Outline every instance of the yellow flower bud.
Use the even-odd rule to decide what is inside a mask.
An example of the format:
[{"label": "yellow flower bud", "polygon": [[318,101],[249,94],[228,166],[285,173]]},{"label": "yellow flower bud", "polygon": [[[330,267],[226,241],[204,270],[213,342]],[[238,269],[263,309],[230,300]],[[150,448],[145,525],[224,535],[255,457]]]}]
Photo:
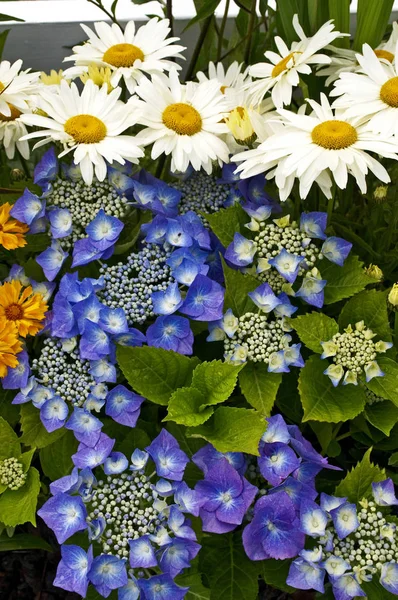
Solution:
[{"label": "yellow flower bud", "polygon": [[386,185],[381,185],[377,187],[376,187],[373,193],[373,200],[377,203],[383,203],[385,200],[387,196],[388,190],[388,186]]},{"label": "yellow flower bud", "polygon": [[397,307],[398,305],[398,283],[395,283],[392,287],[388,295],[388,299],[389,303],[395,307]]},{"label": "yellow flower bud", "polygon": [[382,281],[384,277],[382,270],[376,265],[370,264],[369,266],[364,269],[365,273],[370,277],[376,280],[377,281]]},{"label": "yellow flower bud", "polygon": [[226,123],[237,143],[243,145],[249,145],[253,143],[256,138],[255,132],[251,122],[248,110],[244,107],[238,106],[229,113],[225,120]]},{"label": "yellow flower bud", "polygon": [[82,74],[80,78],[83,83],[85,83],[89,80],[92,80],[97,86],[101,87],[106,82],[108,89],[108,94],[114,89],[110,82],[111,77],[112,73],[109,67],[104,68],[90,65],[87,72]]},{"label": "yellow flower bud", "polygon": [[63,72],[62,70],[57,71],[53,69],[53,70],[50,71],[50,74],[47,74],[44,72],[41,73],[40,80],[44,85],[59,85],[62,80],[64,79]]}]

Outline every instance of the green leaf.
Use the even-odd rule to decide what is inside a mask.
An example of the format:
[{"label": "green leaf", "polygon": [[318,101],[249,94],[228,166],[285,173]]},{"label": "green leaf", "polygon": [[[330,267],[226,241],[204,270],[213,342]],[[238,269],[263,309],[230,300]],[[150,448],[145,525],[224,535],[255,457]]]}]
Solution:
[{"label": "green leaf", "polygon": [[24,534],[17,534],[11,537],[0,535],[0,552],[9,552],[19,550],[28,550],[37,549],[44,550],[50,552],[54,551],[52,547],[43,539],[38,536],[22,533]]},{"label": "green leaf", "polygon": [[253,302],[248,295],[248,293],[253,291],[261,284],[258,280],[250,275],[240,273],[242,272],[229,268],[223,260],[223,268],[226,290],[224,304],[224,310],[231,308],[234,315],[238,317],[241,316],[247,312],[257,311],[257,307]]},{"label": "green leaf", "polygon": [[138,449],[142,450],[151,443],[151,439],[146,432],[138,427],[134,427],[133,429],[129,430],[123,439],[116,439],[115,449],[123,453],[127,456],[130,456],[134,450],[138,448]]},{"label": "green leaf", "polygon": [[212,214],[205,214],[203,215],[208,222],[213,232],[218,238],[225,248],[232,242],[236,232],[240,232],[243,226],[248,220],[247,215],[239,204],[235,204],[229,208],[223,209],[223,208]]},{"label": "green leaf", "polygon": [[117,361],[125,377],[134,390],[152,402],[166,406],[173,392],[181,387],[186,387],[190,385],[193,371],[200,361],[196,358],[190,358],[174,352],[152,347],[133,347],[117,346]]},{"label": "green leaf", "polygon": [[196,16],[187,23],[189,24],[185,27],[184,32],[192,26],[201,21],[214,14],[214,12],[222,0],[205,0],[201,8],[197,12]]},{"label": "green leaf", "polygon": [[265,582],[269,585],[281,590],[291,593],[295,590],[285,583],[288,575],[291,563],[291,560],[282,560],[268,559],[261,562],[261,574]]},{"label": "green leaf", "polygon": [[20,405],[21,425],[23,435],[21,435],[20,442],[28,446],[40,449],[58,440],[65,434],[66,430],[62,428],[51,433],[46,430],[40,419],[40,411],[30,403]]},{"label": "green leaf", "polygon": [[190,457],[198,451],[206,443],[200,439],[189,438],[186,434],[187,430],[184,426],[181,426],[173,422],[167,422],[166,428],[177,440],[182,450]]},{"label": "green leaf", "polygon": [[366,387],[378,396],[391,401],[398,407],[398,363],[385,356],[377,357],[377,362],[384,373],[384,377],[376,377],[365,383]]},{"label": "green leaf", "polygon": [[388,461],[388,465],[393,467],[397,467],[398,465],[398,452],[395,452],[395,453],[391,455]]},{"label": "green leaf", "polygon": [[234,390],[239,372],[243,369],[244,365],[235,365],[218,360],[214,360],[210,362],[203,362],[196,367],[193,373],[192,382],[192,386],[201,392],[204,398],[203,404],[208,405],[212,405],[224,402],[230,397]]},{"label": "green leaf", "polygon": [[39,472],[33,467],[28,470],[25,484],[17,490],[13,490],[7,489],[0,497],[0,521],[7,526],[15,526],[29,522],[36,526],[36,512],[37,500],[40,488],[40,479]]},{"label": "green leaf", "polygon": [[59,440],[41,449],[40,454],[40,461],[44,474],[52,480],[54,480],[69,474],[73,467],[72,456],[77,450],[78,443],[72,431],[66,431],[65,435]]},{"label": "green leaf", "polygon": [[200,555],[200,566],[202,571],[210,581],[210,600],[256,600],[258,593],[258,578],[259,566],[254,562],[249,560],[244,551],[240,533],[236,532],[217,536],[213,536],[203,539]]},{"label": "green leaf", "polygon": [[363,498],[370,498],[372,495],[372,482],[376,482],[384,480],[386,476],[385,470],[380,468],[372,463],[370,461],[371,448],[370,447],[362,459],[345,477],[336,488],[335,493],[336,496],[347,497],[350,502],[358,503]]},{"label": "green leaf", "polygon": [[366,326],[371,329],[375,333],[379,335],[383,341],[391,341],[391,332],[388,319],[387,309],[386,292],[377,291],[373,289],[361,292],[349,300],[342,309],[339,319],[339,324],[341,328],[345,328],[350,324],[354,325],[358,322],[363,320]]},{"label": "green leaf", "polygon": [[320,264],[320,268],[323,279],[327,280],[327,284],[324,290],[324,300],[325,304],[331,304],[342,299],[348,298],[361,291],[368,285],[376,281],[366,274],[363,268],[363,264],[356,255],[350,254],[345,261],[343,267],[325,260]]},{"label": "green leaf", "polygon": [[381,585],[377,579],[373,578],[373,580],[369,582],[365,583],[365,582],[361,583],[361,587],[366,594],[366,600],[396,600],[397,596],[389,592]]},{"label": "green leaf", "polygon": [[2,417],[13,427],[18,423],[19,419],[19,405],[13,405],[12,402],[16,394],[16,390],[5,390],[0,386],[0,416]]},{"label": "green leaf", "polygon": [[28,451],[21,454],[18,458],[19,462],[22,464],[23,468],[23,472],[25,473],[29,470],[33,456],[36,450],[37,449],[33,448],[32,449]]},{"label": "green leaf", "polygon": [[266,417],[270,416],[276,397],[279,387],[282,381],[282,374],[268,372],[266,364],[261,362],[249,362],[239,374],[239,383],[242,392],[248,403],[261,414]]},{"label": "green leaf", "polygon": [[202,582],[201,577],[199,573],[195,573],[191,574],[189,572],[178,576],[174,581],[180,586],[185,587],[189,587],[189,590],[183,600],[210,600],[210,589],[205,587]]},{"label": "green leaf", "polygon": [[[343,33],[350,33],[350,0],[329,0],[329,18],[334,20],[335,29]],[[350,44],[350,37],[344,37],[333,41],[333,45],[338,47],[349,48]]]},{"label": "green leaf", "polygon": [[174,421],[179,424],[187,426],[195,427],[202,424],[212,416],[214,409],[210,407],[206,408],[201,408],[204,404],[205,400],[205,396],[198,390],[192,387],[185,387],[177,390],[172,394],[168,406],[168,414],[164,421]]},{"label": "green leaf", "polygon": [[12,16],[5,14],[0,14],[0,20],[1,22],[6,21],[11,21],[24,22],[24,20],[23,19]]},{"label": "green leaf", "polygon": [[398,421],[398,407],[391,402],[387,400],[382,402],[378,402],[371,404],[367,404],[365,408],[365,414],[368,421],[375,427],[381,431],[387,436],[389,436],[392,429]]},{"label": "green leaf", "polygon": [[[85,595],[85,600],[103,600],[103,595],[98,592],[97,591],[93,586],[89,586],[88,589],[86,597]],[[108,600],[118,600],[118,594],[116,590],[115,590],[111,592],[112,593],[108,596]]]},{"label": "green leaf", "polygon": [[[277,0],[277,5],[276,16],[278,33],[289,46],[293,41],[297,41],[298,37],[293,27],[292,21],[295,14],[299,15],[300,24],[303,26],[304,30],[308,35],[308,15],[306,10],[307,4],[302,2],[302,0]],[[306,19],[303,19],[304,15],[304,11]]]},{"label": "green leaf", "polygon": [[332,318],[322,313],[312,312],[312,313],[300,316],[296,318],[288,320],[289,325],[295,329],[300,339],[308,348],[317,353],[322,353],[323,349],[320,342],[324,341],[329,341],[339,330],[337,322]]},{"label": "green leaf", "polygon": [[0,449],[0,460],[7,458],[14,457],[19,457],[21,453],[20,443],[17,435],[7,422],[0,416],[0,438],[1,442]]},{"label": "green leaf", "polygon": [[358,0],[357,17],[357,27],[354,42],[354,49],[362,52],[362,44],[367,43],[374,48],[381,42],[391,15],[394,0],[379,0],[375,3],[374,0]]},{"label": "green leaf", "polygon": [[323,374],[328,365],[327,361],[322,360],[317,356],[313,354],[308,360],[300,373],[299,380],[299,390],[301,401],[304,411],[303,421],[313,420],[316,421],[322,421],[331,423],[344,422],[355,417],[362,412],[366,402],[366,396],[364,391],[361,387],[350,385],[333,387],[332,383],[328,377]]},{"label": "green leaf", "polygon": [[211,419],[207,424],[188,430],[188,436],[202,438],[213,444],[215,448],[221,452],[244,452],[255,455],[259,455],[258,448],[259,442],[266,428],[266,424],[263,417],[255,411],[250,409],[227,407],[218,407]]}]

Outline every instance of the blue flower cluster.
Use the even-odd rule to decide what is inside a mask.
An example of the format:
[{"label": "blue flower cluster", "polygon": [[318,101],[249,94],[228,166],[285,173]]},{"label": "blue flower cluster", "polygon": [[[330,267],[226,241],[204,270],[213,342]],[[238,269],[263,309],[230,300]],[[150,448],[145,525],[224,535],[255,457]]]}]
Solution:
[{"label": "blue flower cluster", "polygon": [[[253,265],[254,272],[277,293],[282,291],[292,296],[299,297],[307,303],[318,308],[323,307],[324,291],[327,281],[323,279],[317,266],[323,257],[338,265],[342,266],[351,249],[352,244],[334,236],[326,237],[327,214],[322,212],[302,213],[299,225],[294,222],[290,223],[290,215],[267,222],[271,212],[270,209],[263,211],[242,205],[251,218],[251,222],[247,226],[253,233],[253,239],[248,239],[236,231],[233,242],[228,246],[224,257],[231,266],[248,270],[249,265]],[[294,285],[298,280],[301,286],[294,290]],[[322,240],[323,244],[319,247],[315,240]]]},{"label": "blue flower cluster", "polygon": [[[189,589],[177,585],[173,579],[190,565],[200,548],[187,514],[198,516],[201,503],[199,493],[190,489],[183,480],[184,471],[189,460],[171,434],[163,429],[156,439],[143,451],[135,449],[129,461],[123,453],[111,451],[115,440],[102,440],[108,446],[89,467],[81,448],[73,458],[76,466],[71,475],[62,478],[50,484],[52,496],[37,513],[54,532],[61,547],[62,560],[59,564],[54,584],[62,588],[85,596],[89,585],[93,585],[101,596],[108,597],[113,589],[119,591],[119,600],[178,600],[183,598]],[[78,531],[85,531],[88,545],[83,548],[76,544],[64,544]]]},{"label": "blue flower cluster", "polygon": [[344,498],[321,494],[320,505],[312,501],[303,503],[300,510],[300,520],[301,530],[317,544],[312,550],[301,550],[298,557],[291,565],[287,583],[299,589],[315,589],[323,594],[325,577],[328,576],[336,600],[350,600],[355,597],[367,597],[360,585],[377,577],[384,588],[390,593],[398,595],[398,539],[395,519],[390,516],[390,507],[398,505],[392,480],[388,479],[373,484],[373,501],[365,498],[357,506]]}]

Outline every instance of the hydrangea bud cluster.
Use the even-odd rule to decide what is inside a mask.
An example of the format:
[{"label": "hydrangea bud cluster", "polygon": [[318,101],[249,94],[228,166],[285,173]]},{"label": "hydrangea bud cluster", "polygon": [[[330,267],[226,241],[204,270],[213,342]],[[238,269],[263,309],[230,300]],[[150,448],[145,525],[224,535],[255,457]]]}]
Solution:
[{"label": "hydrangea bud cluster", "polygon": [[225,359],[232,362],[244,362],[248,360],[255,362],[263,362],[267,364],[272,364],[273,355],[279,351],[288,347],[291,340],[291,336],[287,335],[284,326],[283,319],[269,320],[266,315],[248,312],[238,318],[238,326],[232,339],[226,337],[224,341]]},{"label": "hydrangea bud cluster", "polygon": [[15,457],[11,457],[0,461],[0,484],[7,486],[11,490],[15,491],[22,487],[25,483],[27,475],[24,472],[22,463]]},{"label": "hydrangea bud cluster", "polygon": [[374,404],[381,402],[385,402],[385,398],[383,398],[377,395],[372,391],[364,386],[364,389],[367,403],[371,405]]},{"label": "hydrangea bud cluster", "polygon": [[63,342],[54,338],[48,338],[44,340],[42,349],[39,357],[32,360],[32,369],[36,376],[36,380],[44,386],[51,389],[57,395],[74,406],[81,407],[86,401],[97,382],[90,373],[90,361],[81,358],[76,342],[74,338]]},{"label": "hydrangea bud cluster", "polygon": [[392,480],[388,479],[377,483],[372,483],[373,501],[365,498],[357,505],[344,498],[321,494],[320,506],[314,502],[303,503],[300,513],[300,522],[302,530],[314,539],[316,544],[313,550],[302,550],[296,560],[291,564],[287,583],[299,589],[315,589],[323,594],[325,576],[329,576],[335,598],[339,600],[344,598],[348,600],[358,596],[366,596],[360,584],[377,578],[385,589],[394,594],[398,594],[398,540],[395,522],[389,518],[391,507],[398,505]]},{"label": "hydrangea bud cluster", "polygon": [[93,183],[89,187],[82,181],[71,181],[67,179],[57,178],[52,184],[52,190],[47,199],[47,205],[68,209],[72,217],[73,229],[71,235],[67,238],[63,238],[62,245],[69,250],[77,240],[86,237],[85,229],[96,216],[99,210],[103,209],[107,215],[123,219],[126,215],[129,209],[126,197],[118,193],[112,184],[108,181],[99,182],[94,179]]},{"label": "hydrangea bud cluster", "polygon": [[[189,488],[183,480],[184,471],[189,459],[179,447],[178,442],[166,430],[162,430],[158,437],[143,451],[136,449],[129,460],[121,452],[111,452],[113,443],[102,456],[95,472],[87,466],[80,470],[76,467],[71,474],[58,480],[51,484],[52,496],[39,511],[39,515],[54,532],[61,545],[77,532],[85,530],[90,541],[97,543],[86,552],[78,546],[63,545],[61,549],[62,559],[58,567],[55,585],[85,596],[90,582],[105,598],[114,590],[119,589],[119,597],[148,598],[144,591],[158,585],[158,591],[166,590],[165,600],[181,599],[185,594],[187,588],[181,588],[174,583],[173,579],[186,568],[199,551],[200,547],[189,521],[183,513],[188,513],[198,516],[203,501],[199,493]],[[68,560],[69,554],[81,555],[81,560]],[[82,455],[80,459],[85,463],[86,457]]]},{"label": "hydrangea bud cluster", "polygon": [[321,343],[323,350],[321,358],[331,358],[333,363],[324,372],[331,380],[336,387],[343,377],[343,384],[358,384],[358,377],[363,371],[368,382],[374,377],[383,376],[383,373],[375,360],[378,354],[384,352],[392,346],[390,342],[374,341],[376,334],[370,329],[366,327],[363,321],[356,323],[354,327],[351,325],[344,329],[343,333],[336,333],[331,340]]},{"label": "hydrangea bud cluster", "polygon": [[114,265],[103,265],[100,271],[104,279],[104,288],[97,293],[103,304],[111,308],[123,308],[125,312],[129,325],[143,323],[154,315],[151,296],[153,292],[164,291],[173,280],[171,275],[170,268],[166,263],[170,253],[169,248],[155,244],[146,244],[139,252],[130,254],[125,260]]},{"label": "hydrangea bud cluster", "polygon": [[182,193],[179,207],[179,211],[182,215],[189,211],[193,211],[198,214],[201,212],[206,213],[213,213],[218,211],[221,207],[225,206],[231,193],[231,185],[219,182],[216,177],[207,174],[203,172],[195,172],[188,179],[173,183],[173,187],[179,190]]}]

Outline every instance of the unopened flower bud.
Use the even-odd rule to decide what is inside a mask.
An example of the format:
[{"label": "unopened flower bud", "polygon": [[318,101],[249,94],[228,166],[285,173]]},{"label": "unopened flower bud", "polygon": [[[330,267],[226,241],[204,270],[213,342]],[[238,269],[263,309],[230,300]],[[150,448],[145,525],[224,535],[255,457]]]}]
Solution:
[{"label": "unopened flower bud", "polygon": [[379,203],[383,203],[385,200],[387,196],[388,190],[388,186],[386,185],[377,186],[373,193],[373,198],[375,202]]},{"label": "unopened flower bud", "polygon": [[398,283],[395,283],[392,287],[388,295],[388,301],[394,308],[398,307]]},{"label": "unopened flower bud", "polygon": [[365,273],[370,277],[376,280],[377,281],[382,281],[384,277],[382,270],[376,265],[370,264],[369,266],[364,269]]},{"label": "unopened flower bud", "polygon": [[238,106],[230,112],[226,119],[226,123],[237,143],[241,145],[251,145],[255,140],[257,136],[256,135],[251,122],[248,110],[244,107]]},{"label": "unopened flower bud", "polygon": [[21,181],[25,179],[25,175],[23,171],[22,170],[18,168],[15,168],[11,170],[10,175],[11,180],[15,182],[17,181]]}]

